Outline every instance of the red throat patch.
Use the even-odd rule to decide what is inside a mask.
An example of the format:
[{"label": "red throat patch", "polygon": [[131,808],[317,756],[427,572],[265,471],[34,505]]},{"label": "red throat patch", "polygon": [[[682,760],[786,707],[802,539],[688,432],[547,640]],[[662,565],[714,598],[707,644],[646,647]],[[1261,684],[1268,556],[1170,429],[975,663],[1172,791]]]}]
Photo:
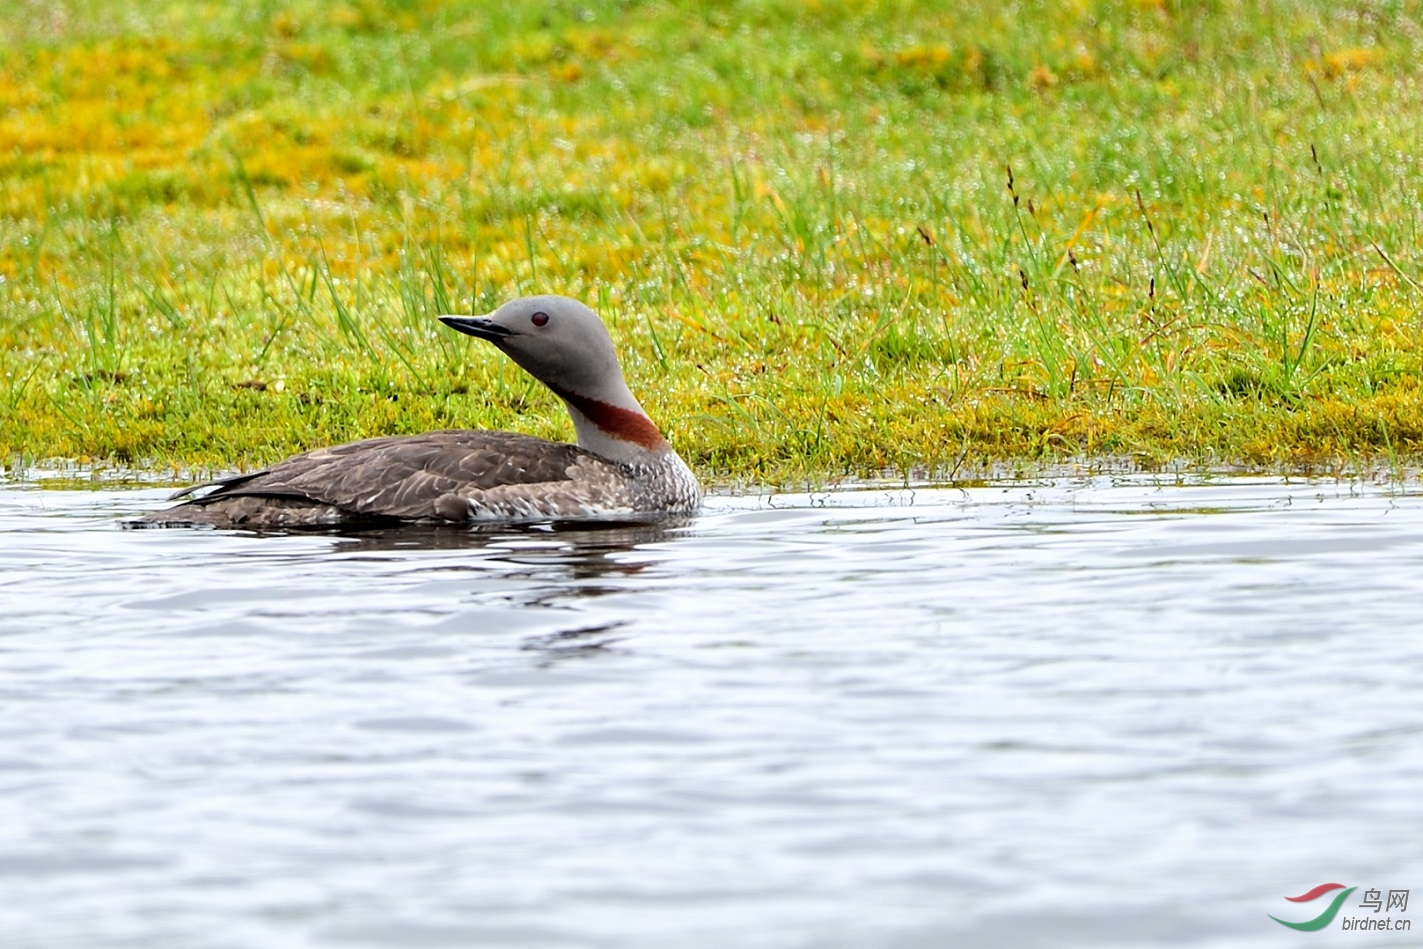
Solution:
[{"label": "red throat patch", "polygon": [[666,450],[669,446],[654,423],[645,414],[597,400],[555,390],[558,395],[606,434],[611,437],[633,443],[653,452]]}]

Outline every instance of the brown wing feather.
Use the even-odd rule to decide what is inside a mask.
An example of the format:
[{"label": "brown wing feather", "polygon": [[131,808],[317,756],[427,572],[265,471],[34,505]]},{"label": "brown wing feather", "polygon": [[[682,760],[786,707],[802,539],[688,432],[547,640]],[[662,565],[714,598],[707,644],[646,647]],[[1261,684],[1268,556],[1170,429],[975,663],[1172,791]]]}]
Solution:
[{"label": "brown wing feather", "polygon": [[235,497],[297,498],[332,506],[355,515],[409,519],[447,519],[452,509],[447,499],[460,489],[487,489],[508,485],[570,481],[569,468],[581,458],[596,458],[574,445],[503,432],[452,430],[409,436],[381,437],[324,448],[289,458],[263,471],[219,482],[216,491],[188,503],[199,506]]}]

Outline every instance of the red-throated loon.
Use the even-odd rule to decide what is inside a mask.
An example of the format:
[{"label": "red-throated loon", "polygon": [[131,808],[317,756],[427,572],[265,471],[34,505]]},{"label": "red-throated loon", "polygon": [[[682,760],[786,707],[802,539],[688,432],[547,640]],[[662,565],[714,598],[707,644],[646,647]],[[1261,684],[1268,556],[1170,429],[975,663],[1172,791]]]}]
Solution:
[{"label": "red-throated loon", "polygon": [[311,451],[257,472],[223,479],[177,492],[173,501],[210,486],[211,492],[138,521],[147,526],[211,525],[216,527],[259,529],[407,521],[469,522],[689,513],[698,507],[702,493],[695,477],[661,434],[626,386],[609,333],[594,312],[576,300],[557,296],[537,296],[512,300],[488,316],[442,316],[438,319],[457,331],[489,341],[564,400],[576,430],[576,446],[508,432],[449,430],[410,436],[379,437]]}]

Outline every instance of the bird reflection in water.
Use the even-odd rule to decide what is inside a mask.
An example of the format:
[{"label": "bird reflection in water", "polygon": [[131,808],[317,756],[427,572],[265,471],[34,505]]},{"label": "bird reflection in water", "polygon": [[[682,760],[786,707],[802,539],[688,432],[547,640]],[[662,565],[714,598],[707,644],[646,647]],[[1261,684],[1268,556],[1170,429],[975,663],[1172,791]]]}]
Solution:
[{"label": "bird reflection in water", "polygon": [[610,557],[649,545],[677,540],[694,518],[661,516],[638,519],[555,521],[521,525],[500,524],[473,528],[433,524],[330,532],[339,539],[332,553],[348,555],[409,552],[427,550],[482,550],[507,552],[495,559],[511,563],[547,564],[560,563],[573,568],[572,577],[579,579],[598,576],[611,572],[626,575],[642,565],[620,563]]},{"label": "bird reflection in water", "polygon": [[[694,518],[661,516],[637,520],[564,521],[514,526],[506,524],[479,529],[418,525],[339,533],[333,553],[351,558],[385,559],[419,551],[467,551],[480,553],[469,568],[494,571],[511,585],[498,596],[526,608],[576,610],[580,601],[627,592],[624,580],[637,577],[656,565],[657,557],[648,555],[652,547],[681,539]],[[594,658],[607,653],[620,639],[613,634],[627,623],[622,620],[588,622],[588,616],[578,617],[584,621],[563,630],[529,637],[520,648],[540,656],[539,665],[565,660]]]}]

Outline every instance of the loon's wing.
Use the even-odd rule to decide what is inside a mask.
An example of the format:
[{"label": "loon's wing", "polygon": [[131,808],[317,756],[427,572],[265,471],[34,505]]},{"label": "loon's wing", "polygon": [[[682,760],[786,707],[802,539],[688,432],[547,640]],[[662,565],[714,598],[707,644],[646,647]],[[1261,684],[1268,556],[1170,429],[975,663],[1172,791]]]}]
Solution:
[{"label": "loon's wing", "polygon": [[273,509],[274,525],[330,523],[346,520],[469,520],[471,496],[495,489],[528,486],[528,495],[557,497],[573,478],[614,466],[576,446],[507,432],[456,430],[369,439],[315,450],[285,460],[265,470],[212,482],[179,492],[174,498],[185,497],[203,487],[215,489],[176,508],[144,518],[153,523],[214,523],[232,518],[207,516],[203,509],[228,508],[246,524],[256,524],[263,506]]}]

